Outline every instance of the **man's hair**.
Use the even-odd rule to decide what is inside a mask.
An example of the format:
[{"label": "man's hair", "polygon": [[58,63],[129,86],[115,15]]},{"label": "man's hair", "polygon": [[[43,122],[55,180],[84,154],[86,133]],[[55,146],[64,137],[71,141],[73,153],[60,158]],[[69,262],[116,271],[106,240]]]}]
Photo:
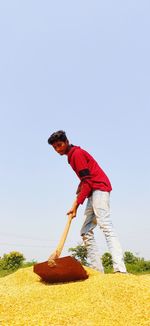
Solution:
[{"label": "man's hair", "polygon": [[66,134],[63,130],[59,130],[59,131],[53,133],[48,139],[48,142],[51,146],[54,142],[58,141],[62,141],[66,142],[64,141],[68,140]]}]

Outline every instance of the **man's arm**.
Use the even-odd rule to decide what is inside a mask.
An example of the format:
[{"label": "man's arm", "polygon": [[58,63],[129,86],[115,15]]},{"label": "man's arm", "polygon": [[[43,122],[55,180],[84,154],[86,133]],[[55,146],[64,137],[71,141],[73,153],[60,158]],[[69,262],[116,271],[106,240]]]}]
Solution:
[{"label": "man's arm", "polygon": [[88,197],[89,197],[92,191],[92,183],[91,176],[89,168],[87,159],[83,151],[81,150],[76,150],[73,159],[73,167],[75,171],[80,179],[79,190],[77,198],[78,205],[83,204],[84,200]]},{"label": "man's arm", "polygon": [[69,210],[67,214],[72,214],[72,217],[75,217],[77,212],[78,206],[83,203],[86,198],[89,197],[90,194],[92,190],[92,185],[90,172],[88,166],[87,160],[85,156],[81,150],[79,151],[75,151],[76,155],[74,155],[72,167],[75,171],[80,179],[81,180],[76,193],[77,195],[77,196],[73,204],[71,209]]},{"label": "man's arm", "polygon": [[81,182],[80,182],[76,191],[76,195],[78,196],[81,190]]}]

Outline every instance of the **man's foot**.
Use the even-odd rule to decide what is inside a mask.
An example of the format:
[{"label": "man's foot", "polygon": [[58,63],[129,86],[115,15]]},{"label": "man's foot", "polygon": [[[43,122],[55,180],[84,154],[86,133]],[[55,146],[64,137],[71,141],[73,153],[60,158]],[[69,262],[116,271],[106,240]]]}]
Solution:
[{"label": "man's foot", "polygon": [[127,272],[116,271],[114,272],[113,273],[113,274],[117,274],[118,273],[128,275],[130,274]]}]

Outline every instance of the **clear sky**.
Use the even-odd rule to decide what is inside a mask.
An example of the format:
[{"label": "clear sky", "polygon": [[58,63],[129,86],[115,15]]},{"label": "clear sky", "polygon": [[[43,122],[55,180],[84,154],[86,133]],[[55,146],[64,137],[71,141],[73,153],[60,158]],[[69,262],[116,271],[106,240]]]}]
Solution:
[{"label": "clear sky", "polygon": [[[46,260],[58,243],[66,222],[66,212],[71,207],[79,181],[67,161],[65,156],[61,157],[46,143],[50,134],[59,129],[65,130],[71,143],[81,146],[92,154],[110,178],[113,188],[111,195],[111,203],[112,219],[119,236],[124,251],[129,250],[150,260],[149,234],[150,228],[150,66],[150,0],[104,1],[77,1],[34,1],[13,1],[0,1],[0,155],[0,256],[13,250],[21,251],[27,259]],[[78,210],[78,216],[73,220],[62,255],[68,254],[68,247],[76,246],[80,239],[80,229],[83,222],[85,203]],[[96,236],[101,254],[108,250],[101,230],[96,230]]]}]

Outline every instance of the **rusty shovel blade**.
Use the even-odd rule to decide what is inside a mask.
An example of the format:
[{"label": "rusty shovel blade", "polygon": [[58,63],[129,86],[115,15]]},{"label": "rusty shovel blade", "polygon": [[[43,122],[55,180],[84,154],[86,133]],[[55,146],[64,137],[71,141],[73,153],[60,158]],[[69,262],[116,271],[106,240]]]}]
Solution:
[{"label": "rusty shovel blade", "polygon": [[88,274],[79,261],[77,261],[74,257],[68,256],[64,257],[55,259],[55,265],[53,266],[49,266],[47,261],[41,263],[35,264],[33,268],[34,272],[40,276],[42,280],[49,283],[53,283],[68,282],[73,281],[84,280],[88,278]]}]

